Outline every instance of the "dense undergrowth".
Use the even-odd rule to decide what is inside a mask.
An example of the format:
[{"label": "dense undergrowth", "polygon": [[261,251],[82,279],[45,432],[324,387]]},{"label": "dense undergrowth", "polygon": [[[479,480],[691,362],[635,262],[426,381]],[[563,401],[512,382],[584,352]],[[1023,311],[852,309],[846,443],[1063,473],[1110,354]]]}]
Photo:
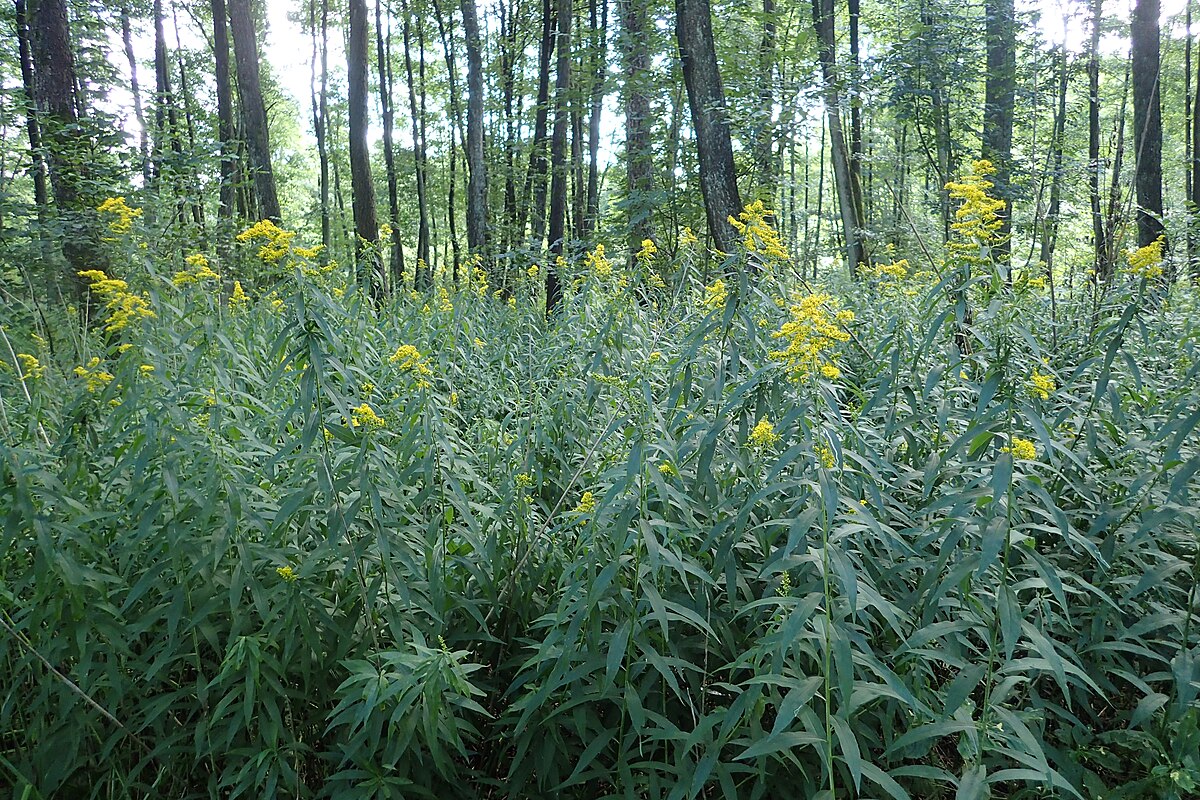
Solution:
[{"label": "dense undergrowth", "polygon": [[94,333],[51,354],[22,307],[10,306],[0,357],[0,510],[0,777],[22,797],[956,797],[1189,797],[1200,780],[1196,603],[1200,397],[1200,339],[1195,291],[1179,285],[1167,296],[1143,263],[1099,294],[1087,278],[1049,290],[1023,275],[1009,283],[964,250],[942,263],[881,264],[857,281],[810,287],[769,246],[749,213],[748,243],[721,281],[693,242],[673,257],[647,246],[628,270],[596,252],[569,264],[565,306],[547,323],[539,306],[540,269],[529,263],[501,294],[481,268],[376,309],[339,285],[316,253],[264,226],[235,245],[236,288],[207,259],[142,249],[136,219],[113,235],[114,275],[93,274]]}]

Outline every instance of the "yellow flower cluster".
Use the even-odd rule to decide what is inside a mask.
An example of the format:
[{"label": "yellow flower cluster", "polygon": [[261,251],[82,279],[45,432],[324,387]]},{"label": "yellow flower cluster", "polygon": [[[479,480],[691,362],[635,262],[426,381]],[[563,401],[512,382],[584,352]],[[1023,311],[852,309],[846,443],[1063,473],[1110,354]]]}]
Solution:
[{"label": "yellow flower cluster", "polygon": [[177,272],[171,282],[178,288],[201,283],[208,280],[219,280],[219,275],[211,268],[207,257],[198,253],[185,258],[185,263],[189,268],[189,270]]},{"label": "yellow flower cluster", "polygon": [[606,281],[612,277],[613,269],[611,262],[605,257],[605,249],[603,244],[597,244],[595,250],[589,253],[585,257],[585,264],[590,272],[600,281]]},{"label": "yellow flower cluster", "polygon": [[680,234],[680,245],[686,247],[697,243],[698,239],[690,227],[685,227]]},{"label": "yellow flower cluster", "polygon": [[751,446],[758,447],[769,447],[775,445],[780,441],[781,437],[775,430],[774,425],[766,418],[760,419],[752,430],[748,438],[748,442]]},{"label": "yellow flower cluster", "polygon": [[705,287],[703,296],[700,301],[701,306],[705,311],[724,310],[728,297],[728,290],[723,280],[718,278],[711,284]]},{"label": "yellow flower cluster", "polygon": [[16,357],[21,363],[21,369],[18,377],[22,380],[32,380],[44,378],[45,373],[45,368],[36,356],[24,353],[18,353]]},{"label": "yellow flower cluster", "polygon": [[443,286],[438,287],[438,311],[445,313],[452,313],[454,310],[454,306],[450,298],[448,290]]},{"label": "yellow flower cluster", "polygon": [[1033,460],[1037,458],[1037,450],[1033,441],[1012,435],[1011,440],[1011,446],[1002,447],[1000,452],[1007,453],[1012,453],[1014,460]]},{"label": "yellow flower cluster", "polygon": [[533,478],[527,473],[518,473],[515,478],[515,486],[519,489],[530,488],[533,484]]},{"label": "yellow flower cluster", "polygon": [[828,469],[833,469],[836,464],[835,454],[831,448],[824,444],[817,444],[814,448],[814,453],[819,460],[823,468]]},{"label": "yellow flower cluster", "polygon": [[389,359],[391,363],[397,364],[402,371],[416,375],[418,387],[424,388],[428,387],[427,376],[432,375],[432,371],[423,360],[423,356],[417,348],[411,345],[400,345]]},{"label": "yellow flower cluster", "polygon": [[860,264],[859,271],[862,276],[871,279],[887,278],[896,281],[901,281],[908,277],[910,266],[907,259],[902,259],[889,264]]},{"label": "yellow flower cluster", "polygon": [[678,477],[678,471],[670,461],[664,461],[658,464],[658,468],[659,472],[666,477]]},{"label": "yellow flower cluster", "polygon": [[142,216],[143,211],[139,208],[132,208],[127,205],[124,197],[111,197],[104,200],[97,208],[98,213],[113,215],[107,223],[110,231],[115,234],[122,235],[130,233],[135,219]]},{"label": "yellow flower cluster", "polygon": [[487,272],[482,268],[482,257],[477,254],[473,254],[467,261],[470,288],[475,292],[478,297],[483,298],[487,296],[489,288],[489,281]]},{"label": "yellow flower cluster", "polygon": [[976,262],[983,260],[978,248],[1000,243],[1000,230],[1004,224],[999,214],[1005,207],[1005,201],[989,196],[988,192],[995,184],[987,178],[996,171],[988,160],[978,160],[972,164],[972,173],[958,182],[951,181],[944,186],[951,198],[962,202],[955,214],[956,220],[950,225],[958,237],[958,241],[952,241],[947,245],[951,253],[964,259]]},{"label": "yellow flower cluster", "polygon": [[245,308],[249,303],[249,298],[239,281],[235,281],[233,289],[228,302],[230,310],[236,311]]},{"label": "yellow flower cluster", "polygon": [[279,577],[286,582],[291,583],[297,581],[299,576],[295,572],[293,568],[290,565],[277,568],[276,572]]},{"label": "yellow flower cluster", "polygon": [[526,271],[528,278],[532,280],[537,280],[539,275],[540,267],[536,264],[532,264]]},{"label": "yellow flower cluster", "polygon": [[652,261],[658,249],[652,239],[644,239],[641,244],[641,249],[637,252],[635,257],[640,261]]},{"label": "yellow flower cluster", "polygon": [[581,497],[579,503],[574,511],[579,514],[586,514],[594,512],[597,506],[596,500],[592,491],[585,491]]},{"label": "yellow flower cluster", "polygon": [[127,283],[123,280],[110,278],[99,270],[84,270],[77,274],[90,282],[89,290],[105,302],[105,307],[109,317],[104,329],[110,333],[121,331],[131,324],[147,318],[155,318],[156,314],[150,307],[148,299],[143,295],[138,295],[129,291]]},{"label": "yellow flower cluster", "polygon": [[1040,373],[1035,367],[1031,374],[1027,385],[1027,389],[1030,395],[1047,401],[1056,388],[1056,384],[1052,375]]},{"label": "yellow flower cluster", "polygon": [[87,391],[93,393],[103,390],[114,379],[112,374],[100,369],[100,361],[99,357],[92,357],[86,366],[79,366],[74,369],[75,375],[86,380]]},{"label": "yellow flower cluster", "polygon": [[351,410],[352,417],[351,422],[354,427],[363,427],[374,430],[386,427],[386,423],[384,419],[378,415],[370,405],[365,402],[359,406]]},{"label": "yellow flower cluster", "polygon": [[762,201],[758,200],[747,205],[737,218],[729,216],[728,221],[738,231],[742,238],[743,245],[748,252],[755,253],[774,259],[787,261],[790,257],[780,240],[778,230],[766,219],[774,214],[766,209]]},{"label": "yellow flower cluster", "polygon": [[771,359],[783,361],[789,374],[797,380],[819,370],[826,378],[834,380],[840,377],[840,371],[833,363],[832,347],[851,338],[844,326],[854,319],[854,313],[848,310],[839,310],[837,300],[825,292],[795,297],[789,309],[791,319],[771,336],[788,341],[787,348],[770,352]]},{"label": "yellow flower cluster", "polygon": [[[263,241],[257,252],[258,257],[265,263],[273,265],[278,263],[292,251],[291,243],[295,236],[294,232],[283,230],[270,220],[261,220],[235,237],[238,242],[245,243],[259,240]],[[320,251],[320,246],[306,251],[311,257]],[[299,255],[301,250],[296,250]]]},{"label": "yellow flower cluster", "polygon": [[1151,281],[1163,275],[1164,271],[1162,265],[1165,239],[1161,236],[1153,242],[1128,254],[1129,272],[1136,277],[1143,277]]}]

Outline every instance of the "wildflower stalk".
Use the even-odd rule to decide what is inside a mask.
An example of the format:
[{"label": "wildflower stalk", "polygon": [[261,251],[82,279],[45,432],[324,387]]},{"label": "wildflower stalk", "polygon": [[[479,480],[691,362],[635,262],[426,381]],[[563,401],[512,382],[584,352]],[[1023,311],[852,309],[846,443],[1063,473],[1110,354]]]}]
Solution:
[{"label": "wildflower stalk", "polygon": [[[4,329],[0,326],[0,336],[3,337],[11,358],[11,362],[16,370],[19,377],[19,382],[26,399],[31,409],[33,408],[33,400],[23,375],[20,362],[11,343]],[[46,446],[50,447],[51,443],[39,419],[37,424],[38,430]],[[6,429],[11,429],[5,412],[3,418]],[[4,411],[4,404],[0,397],[0,411]]]}]

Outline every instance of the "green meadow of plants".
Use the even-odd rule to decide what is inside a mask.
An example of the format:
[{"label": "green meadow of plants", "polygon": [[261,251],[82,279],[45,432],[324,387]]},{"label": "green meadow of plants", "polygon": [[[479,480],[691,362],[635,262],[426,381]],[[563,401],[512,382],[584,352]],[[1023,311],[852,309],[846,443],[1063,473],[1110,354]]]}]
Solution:
[{"label": "green meadow of plants", "polygon": [[1140,251],[1110,287],[1078,275],[1057,287],[996,267],[964,228],[945,263],[922,253],[817,287],[797,277],[753,208],[742,219],[746,248],[721,265],[688,240],[674,255],[646,246],[628,265],[597,250],[564,262],[565,303],[545,320],[540,265],[528,262],[502,280],[479,266],[439,277],[436,290],[373,306],[288,233],[263,224],[221,246],[231,267],[145,239],[138,218],[108,208],[115,274],[91,273],[90,333],[48,341],[34,306],[6,306],[0,356],[0,779],[17,797],[628,798],[1185,798],[1200,792],[1200,621],[1196,620],[1200,483],[1200,297],[1182,282],[1166,290],[1157,275],[1161,253]]}]

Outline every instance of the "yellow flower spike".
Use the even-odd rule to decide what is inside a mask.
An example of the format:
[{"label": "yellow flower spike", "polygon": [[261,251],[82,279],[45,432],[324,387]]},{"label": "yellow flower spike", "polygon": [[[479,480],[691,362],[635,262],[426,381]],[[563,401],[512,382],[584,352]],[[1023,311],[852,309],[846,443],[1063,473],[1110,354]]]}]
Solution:
[{"label": "yellow flower spike", "polygon": [[124,197],[111,197],[104,200],[96,209],[100,214],[113,215],[108,224],[110,231],[115,234],[122,235],[130,233],[132,229],[134,219],[142,216],[143,211],[139,208],[132,208],[127,205]]},{"label": "yellow flower spike", "polygon": [[781,440],[781,436],[776,432],[773,424],[765,417],[758,421],[748,437],[748,444],[754,447],[769,447],[775,445]]},{"label": "yellow flower spike", "polygon": [[21,363],[21,369],[18,377],[22,380],[34,380],[43,378],[45,374],[45,368],[40,362],[36,356],[24,353],[18,353],[17,358]]},{"label": "yellow flower spike", "polygon": [[1164,272],[1162,265],[1165,239],[1161,236],[1153,242],[1128,254],[1129,272],[1136,277],[1143,277],[1150,280],[1160,277]]},{"label": "yellow flower spike", "polygon": [[575,509],[575,513],[580,514],[586,514],[594,512],[597,506],[596,500],[592,491],[585,491],[581,497],[579,503]]},{"label": "yellow flower spike", "polygon": [[1053,376],[1041,373],[1035,368],[1032,372],[1026,388],[1030,395],[1039,398],[1044,401],[1049,399],[1051,393],[1055,392],[1056,386]]},{"label": "yellow flower spike", "polygon": [[297,581],[299,576],[295,573],[294,568],[290,566],[279,567],[276,570],[277,575],[285,582],[290,583]]},{"label": "yellow flower spike", "polygon": [[814,448],[814,452],[824,469],[833,469],[836,464],[836,460],[834,452],[831,448],[824,444],[817,444]]},{"label": "yellow flower spike", "polygon": [[1036,459],[1038,455],[1036,447],[1033,441],[1012,435],[1011,440],[1011,445],[1001,448],[1001,452],[1006,453],[1011,453],[1015,460],[1032,460]]},{"label": "yellow flower spike", "polygon": [[670,461],[663,461],[658,466],[658,471],[666,477],[678,477],[678,471]]},{"label": "yellow flower spike", "polygon": [[374,430],[381,429],[386,427],[386,421],[376,413],[368,403],[364,403],[359,406],[351,409],[352,418],[351,421],[353,427],[364,427],[370,430]]},{"label": "yellow flower spike", "polygon": [[704,288],[704,293],[700,301],[700,307],[709,312],[724,309],[728,298],[728,290],[723,280],[719,278]]}]

